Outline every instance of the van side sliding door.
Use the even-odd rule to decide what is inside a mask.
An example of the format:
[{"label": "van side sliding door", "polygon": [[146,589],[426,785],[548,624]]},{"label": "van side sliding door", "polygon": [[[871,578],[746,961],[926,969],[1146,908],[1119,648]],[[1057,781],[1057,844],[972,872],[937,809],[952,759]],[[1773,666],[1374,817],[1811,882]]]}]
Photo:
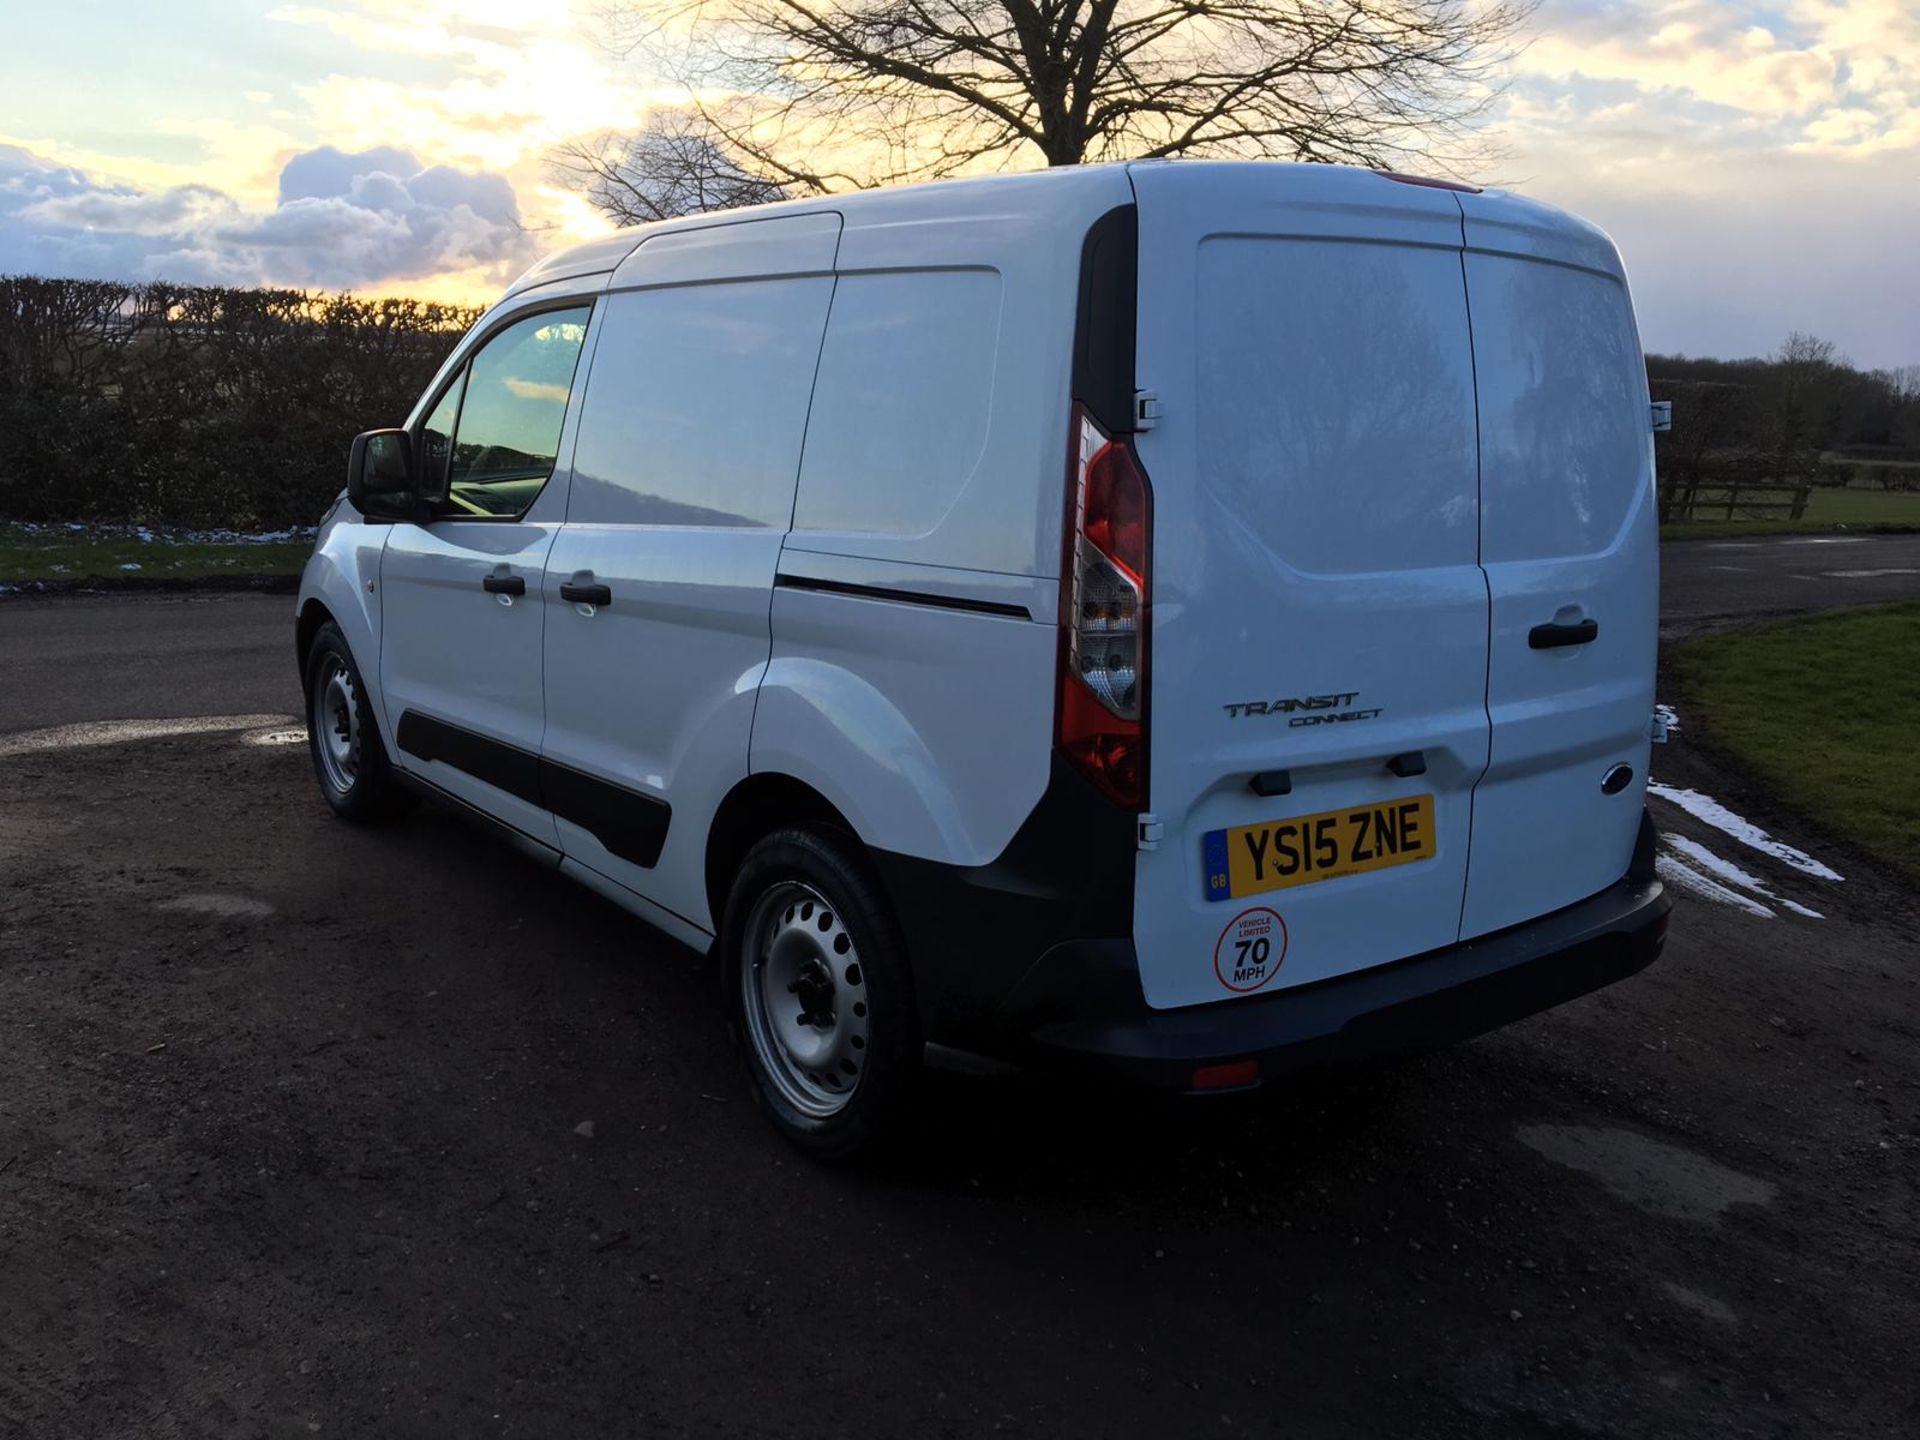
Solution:
[{"label": "van side sliding door", "polygon": [[540,779],[568,863],[639,895],[684,929],[714,929],[705,888],[705,842],[713,810],[746,771],[755,694],[770,653],[770,597],[781,543],[790,526],[808,406],[832,293],[840,219],[820,213],[664,232],[644,241],[611,278],[585,394],[569,509],[546,565],[545,732]]}]

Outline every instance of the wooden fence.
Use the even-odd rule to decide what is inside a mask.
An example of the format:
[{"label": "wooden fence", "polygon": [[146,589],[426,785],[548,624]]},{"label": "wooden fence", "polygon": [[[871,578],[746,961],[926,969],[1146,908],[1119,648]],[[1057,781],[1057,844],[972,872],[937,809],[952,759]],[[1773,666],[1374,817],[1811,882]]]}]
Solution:
[{"label": "wooden fence", "polygon": [[1743,518],[1800,520],[1804,517],[1812,486],[1806,482],[1746,481],[1729,482],[1697,481],[1660,492],[1660,517],[1661,523]]}]

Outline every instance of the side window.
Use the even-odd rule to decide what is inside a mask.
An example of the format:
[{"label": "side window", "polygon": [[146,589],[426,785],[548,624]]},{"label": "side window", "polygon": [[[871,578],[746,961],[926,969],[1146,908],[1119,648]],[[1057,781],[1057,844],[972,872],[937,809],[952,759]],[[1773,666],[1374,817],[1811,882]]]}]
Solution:
[{"label": "side window", "polygon": [[534,314],[497,332],[470,360],[450,455],[447,495],[451,513],[484,516],[515,516],[526,511],[551,475],[591,306]]},{"label": "side window", "polygon": [[710,527],[788,527],[810,392],[834,281],[819,275],[620,292],[603,299],[599,333],[574,456],[568,521]]},{"label": "side window", "polygon": [[453,433],[466,381],[467,372],[464,365],[423,424],[420,443],[421,473],[419,488],[421,494],[428,497],[444,496],[446,492],[447,468],[452,446]]},{"label": "side window", "polygon": [[998,272],[982,269],[841,276],[821,357],[794,519],[795,530],[921,535],[938,525],[972,477],[987,442],[1000,323],[1001,287]]}]

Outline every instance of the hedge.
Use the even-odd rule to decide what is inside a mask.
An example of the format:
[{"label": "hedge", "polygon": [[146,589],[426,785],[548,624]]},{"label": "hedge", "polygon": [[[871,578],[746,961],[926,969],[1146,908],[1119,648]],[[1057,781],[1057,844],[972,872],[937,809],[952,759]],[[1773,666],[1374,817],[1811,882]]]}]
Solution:
[{"label": "hedge", "polygon": [[349,442],[359,430],[400,423],[445,356],[478,316],[478,309],[401,299],[376,300],[294,290],[260,290],[0,276],[0,520],[120,522],[269,529],[314,522],[343,482]]}]

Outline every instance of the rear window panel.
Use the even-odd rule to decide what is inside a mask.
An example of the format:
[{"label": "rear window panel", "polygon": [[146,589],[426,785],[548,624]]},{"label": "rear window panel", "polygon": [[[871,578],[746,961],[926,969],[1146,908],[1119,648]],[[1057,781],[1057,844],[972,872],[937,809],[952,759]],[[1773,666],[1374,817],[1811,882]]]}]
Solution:
[{"label": "rear window panel", "polygon": [[1520,258],[1469,253],[1467,267],[1479,377],[1482,442],[1484,555],[1488,563],[1596,553],[1611,546],[1649,481],[1650,441],[1644,366],[1625,287],[1614,278],[1574,267]]},{"label": "rear window panel", "polygon": [[1198,440],[1203,492],[1225,513],[1209,518],[1230,534],[1240,529],[1298,570],[1323,573],[1397,570],[1476,562],[1478,541],[1472,357],[1459,252],[1445,249],[1350,241],[1224,236],[1203,241],[1197,259]]}]

